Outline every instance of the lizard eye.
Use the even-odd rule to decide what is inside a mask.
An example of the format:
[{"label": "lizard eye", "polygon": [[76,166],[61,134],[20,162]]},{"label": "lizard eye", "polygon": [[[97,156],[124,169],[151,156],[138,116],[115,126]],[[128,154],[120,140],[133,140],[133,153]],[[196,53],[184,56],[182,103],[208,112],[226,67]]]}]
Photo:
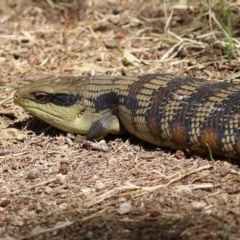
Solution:
[{"label": "lizard eye", "polygon": [[42,101],[46,101],[48,98],[48,94],[44,92],[35,92],[34,95],[36,99],[37,100]]}]

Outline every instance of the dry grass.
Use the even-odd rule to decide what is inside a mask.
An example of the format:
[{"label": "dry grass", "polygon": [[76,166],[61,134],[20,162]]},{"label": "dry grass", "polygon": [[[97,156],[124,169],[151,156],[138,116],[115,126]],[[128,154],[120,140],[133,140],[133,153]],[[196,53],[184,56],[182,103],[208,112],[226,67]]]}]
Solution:
[{"label": "dry grass", "polygon": [[[17,0],[0,2],[0,36],[1,92],[0,125],[1,131],[0,186],[0,239],[224,239],[240,239],[240,189],[239,185],[240,179],[239,166],[226,159],[211,161],[205,156],[193,156],[180,151],[165,151],[140,141],[132,137],[120,139],[111,136],[106,139],[109,152],[96,151],[84,148],[77,144],[72,145],[68,135],[34,120],[12,102],[11,98],[16,87],[47,75],[134,74],[153,72],[170,72],[179,75],[189,75],[224,81],[230,76],[237,82],[239,67],[239,58],[236,48],[232,48],[232,60],[230,64],[224,50],[226,38],[212,12],[206,9],[200,22],[198,20],[202,2],[192,1],[171,2],[126,0],[90,1],[62,1],[57,6],[50,0],[42,1]],[[240,46],[237,38],[239,17],[235,13],[233,24],[234,47]],[[238,6],[232,0],[232,7],[235,12]]]}]

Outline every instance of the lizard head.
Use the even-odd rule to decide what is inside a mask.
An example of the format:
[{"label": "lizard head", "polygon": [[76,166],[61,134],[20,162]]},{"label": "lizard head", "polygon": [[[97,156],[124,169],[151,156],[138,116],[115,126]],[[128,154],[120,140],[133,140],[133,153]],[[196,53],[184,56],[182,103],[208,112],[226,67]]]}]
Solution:
[{"label": "lizard head", "polygon": [[14,102],[32,115],[44,121],[53,126],[62,130],[80,134],[86,134],[88,127],[82,117],[86,109],[83,103],[82,99],[80,95],[76,93],[76,87],[77,86],[73,87],[74,78],[66,77],[64,78],[54,77],[39,80],[28,84],[23,86],[17,90],[14,96]]}]

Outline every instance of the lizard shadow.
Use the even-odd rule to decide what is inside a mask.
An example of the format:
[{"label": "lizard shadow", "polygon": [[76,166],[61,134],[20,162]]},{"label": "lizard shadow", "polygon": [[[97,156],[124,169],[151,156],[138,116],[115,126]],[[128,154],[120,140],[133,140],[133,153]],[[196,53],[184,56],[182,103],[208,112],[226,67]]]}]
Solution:
[{"label": "lizard shadow", "polygon": [[67,133],[58,129],[54,127],[35,117],[31,116],[25,120],[19,121],[13,123],[8,126],[10,128],[15,128],[20,130],[25,129],[33,132],[37,135],[44,133],[45,136],[49,136],[52,137],[62,135],[66,135]]},{"label": "lizard shadow", "polygon": [[[213,162],[213,163],[219,160],[222,161],[226,161],[230,163],[235,165],[240,166],[240,156],[238,160],[238,158],[229,158],[215,155],[211,158],[209,154],[205,153],[188,152],[187,150],[178,150],[170,149],[162,147],[156,146],[152,144],[145,142],[131,135],[129,139],[129,142],[134,145],[138,145],[147,152],[160,151],[171,154],[171,155],[175,155],[177,158],[178,152],[182,152],[180,154],[185,158],[190,160],[199,158],[200,157],[203,159]],[[123,137],[127,139],[127,137],[125,136]]]},{"label": "lizard shadow", "polygon": [[[44,133],[45,136],[53,137],[60,136],[60,135],[67,136],[68,133],[58,129],[33,116],[31,116],[25,120],[16,122],[15,122],[7,127],[12,128],[16,128],[20,130],[25,128],[25,129],[33,132],[37,135]],[[137,145],[142,149],[147,152],[159,151],[159,150],[164,152],[165,153],[169,153],[173,155],[176,155],[178,150],[169,149],[156,146],[152,144],[145,142],[138,138],[130,134],[124,135],[119,135],[109,134],[103,139],[105,139],[107,143],[111,141],[115,141],[117,138],[121,138],[122,141],[125,142],[128,140],[132,145]],[[214,161],[218,160],[230,162],[232,164],[234,164],[240,166],[240,162],[239,159],[230,159],[225,157],[217,156],[214,155],[212,160],[209,155],[210,154],[202,154],[180,150],[184,153],[183,154],[186,159],[190,159],[194,158],[201,157],[204,159],[208,159],[210,161]]]}]

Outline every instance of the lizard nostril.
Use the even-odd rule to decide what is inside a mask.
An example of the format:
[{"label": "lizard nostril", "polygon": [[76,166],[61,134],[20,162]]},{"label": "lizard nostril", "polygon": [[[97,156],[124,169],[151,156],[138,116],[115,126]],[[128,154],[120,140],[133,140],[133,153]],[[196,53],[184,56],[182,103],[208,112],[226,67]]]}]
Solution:
[{"label": "lizard nostril", "polygon": [[17,93],[15,93],[14,97],[14,101],[16,104],[16,102],[19,98],[19,94]]}]

